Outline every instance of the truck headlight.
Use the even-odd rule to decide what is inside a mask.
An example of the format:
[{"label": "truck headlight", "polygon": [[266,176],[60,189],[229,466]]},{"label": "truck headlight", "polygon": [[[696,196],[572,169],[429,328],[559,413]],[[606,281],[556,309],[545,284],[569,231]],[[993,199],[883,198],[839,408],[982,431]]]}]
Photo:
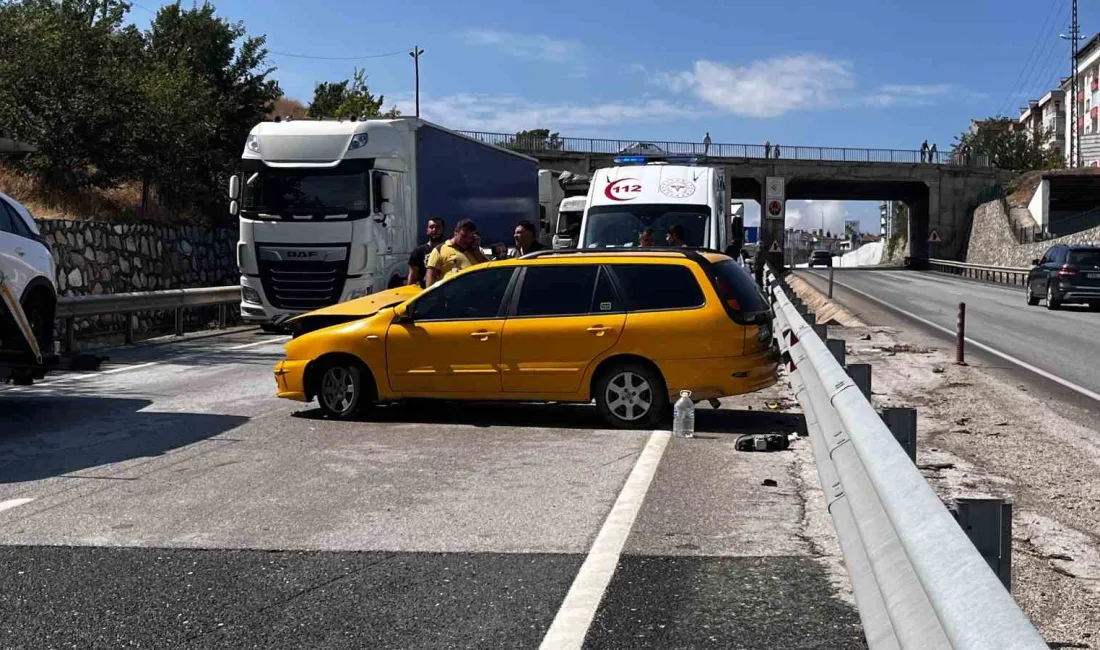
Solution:
[{"label": "truck headlight", "polygon": [[261,153],[261,148],[258,136],[251,134],[247,137],[246,145],[247,149],[252,152],[257,153]]},{"label": "truck headlight", "polygon": [[350,151],[364,147],[368,141],[368,133],[359,133],[354,135],[349,143],[347,151]]},{"label": "truck headlight", "polygon": [[349,294],[348,300],[352,300],[372,294],[372,287],[366,287],[354,290]]},{"label": "truck headlight", "polygon": [[242,286],[242,299],[244,302],[256,304],[263,304],[259,293],[253,288],[246,286]]}]

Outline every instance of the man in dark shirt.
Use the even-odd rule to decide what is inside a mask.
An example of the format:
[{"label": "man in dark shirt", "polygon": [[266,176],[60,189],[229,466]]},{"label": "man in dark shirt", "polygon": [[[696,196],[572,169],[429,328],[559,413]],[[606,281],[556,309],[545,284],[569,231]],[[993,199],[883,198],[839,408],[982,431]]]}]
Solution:
[{"label": "man in dark shirt", "polygon": [[410,256],[408,263],[409,268],[407,280],[407,285],[419,285],[422,289],[425,285],[426,273],[426,262],[432,251],[443,243],[444,219],[435,217],[429,220],[427,227],[428,241],[414,249]]},{"label": "man in dark shirt", "polygon": [[537,228],[531,221],[523,220],[518,223],[514,232],[514,237],[515,249],[512,256],[517,258],[532,252],[543,250],[546,247],[537,240]]}]

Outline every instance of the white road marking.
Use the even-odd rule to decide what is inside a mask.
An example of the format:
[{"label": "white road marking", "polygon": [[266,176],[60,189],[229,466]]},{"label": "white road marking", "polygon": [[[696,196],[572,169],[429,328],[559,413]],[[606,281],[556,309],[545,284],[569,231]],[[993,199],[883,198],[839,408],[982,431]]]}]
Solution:
[{"label": "white road marking", "polygon": [[[1100,394],[1028,363],[1011,355],[974,340],[969,337],[964,337],[965,341],[982,350],[1001,358],[1022,368],[1063,386],[1095,401],[1100,402]],[[835,284],[892,310],[904,316],[952,336],[956,336],[956,330],[939,325],[876,297],[833,279]]]},{"label": "white road marking", "polygon": [[0,512],[6,511],[31,502],[35,499],[31,498],[17,498],[3,501],[0,501]]},{"label": "white road marking", "polygon": [[571,586],[554,620],[540,646],[540,650],[557,650],[580,649],[615,570],[622,551],[671,436],[668,431],[654,431],[635,464]]},{"label": "white road marking", "polygon": [[240,345],[181,355],[158,360],[131,365],[126,365],[102,371],[60,376],[48,381],[35,382],[34,387],[55,385],[69,382],[78,381],[85,378],[136,370],[159,365],[166,365],[181,361],[217,354],[224,352],[254,347],[274,343],[282,343],[289,339],[284,336]]}]

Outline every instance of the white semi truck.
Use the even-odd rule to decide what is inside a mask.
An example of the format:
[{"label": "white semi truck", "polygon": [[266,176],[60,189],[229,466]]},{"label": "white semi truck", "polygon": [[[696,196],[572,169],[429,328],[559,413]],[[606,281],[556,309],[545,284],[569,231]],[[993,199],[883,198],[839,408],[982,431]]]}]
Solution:
[{"label": "white semi truck", "polygon": [[681,226],[686,246],[708,248],[719,251],[729,251],[732,237],[723,175],[719,169],[691,164],[672,164],[673,159],[665,157],[626,156],[615,159],[618,166],[599,169],[593,175],[581,225],[578,248],[635,247],[639,245],[639,234],[646,228],[652,229],[656,245],[663,246],[669,227]]},{"label": "white semi truck", "polygon": [[410,254],[422,237],[430,217],[444,218],[447,237],[457,220],[469,218],[477,223],[483,248],[510,243],[517,221],[539,222],[539,179],[536,159],[472,139],[415,117],[333,121],[292,120],[260,123],[249,134],[238,172],[230,180],[230,213],[239,217],[240,235],[237,252],[242,288],[241,318],[273,329],[292,316],[403,284]]}]

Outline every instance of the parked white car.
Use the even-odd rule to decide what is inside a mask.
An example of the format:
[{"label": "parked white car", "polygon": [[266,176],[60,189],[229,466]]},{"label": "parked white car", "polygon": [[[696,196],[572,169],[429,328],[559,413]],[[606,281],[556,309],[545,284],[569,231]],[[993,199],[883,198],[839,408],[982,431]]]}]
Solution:
[{"label": "parked white car", "polygon": [[[54,257],[29,212],[22,204],[0,192],[0,268],[10,293],[18,299],[43,354],[53,353],[53,326],[57,300]],[[14,328],[14,321],[10,314],[4,313],[0,315],[0,349],[19,350],[27,347],[20,331]]]}]

